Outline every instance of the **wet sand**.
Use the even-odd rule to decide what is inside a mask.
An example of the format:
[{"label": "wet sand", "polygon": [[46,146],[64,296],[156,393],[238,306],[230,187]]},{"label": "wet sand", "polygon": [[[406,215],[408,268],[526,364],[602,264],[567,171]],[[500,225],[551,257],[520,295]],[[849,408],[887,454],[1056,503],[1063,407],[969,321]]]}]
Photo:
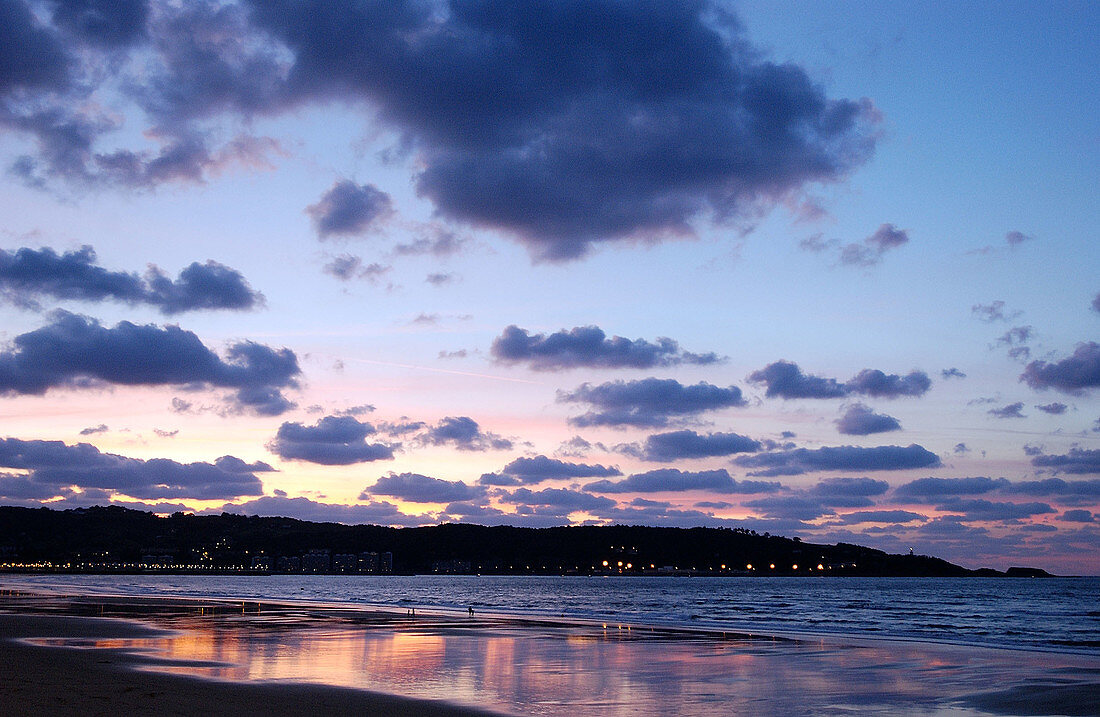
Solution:
[{"label": "wet sand", "polygon": [[534,714],[539,715],[658,715],[793,714],[970,715],[1100,714],[1100,660],[1093,657],[895,641],[773,637],[505,617],[429,614],[316,605],[144,598],[50,597],[15,594],[0,597],[0,709],[7,714],[301,714],[309,712],[402,715]]}]

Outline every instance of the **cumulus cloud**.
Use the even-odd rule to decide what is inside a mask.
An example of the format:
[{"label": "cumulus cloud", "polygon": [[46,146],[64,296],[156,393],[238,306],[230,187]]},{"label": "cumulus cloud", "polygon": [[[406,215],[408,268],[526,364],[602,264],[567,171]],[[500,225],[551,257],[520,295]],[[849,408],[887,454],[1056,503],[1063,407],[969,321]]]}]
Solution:
[{"label": "cumulus cloud", "polygon": [[923,371],[913,371],[906,375],[888,374],[876,369],[864,369],[845,384],[834,379],[805,374],[796,363],[780,359],[748,375],[749,382],[766,385],[766,397],[778,397],[786,399],[819,399],[840,398],[855,394],[878,398],[916,397],[925,394],[931,386],[930,378]]},{"label": "cumulus cloud", "polygon": [[641,338],[633,340],[617,336],[609,337],[597,326],[576,327],[570,330],[561,330],[552,334],[533,334],[515,325],[510,325],[491,343],[491,354],[497,362],[507,364],[524,363],[534,370],[548,371],[578,368],[630,368],[645,369],[689,364],[704,365],[716,363],[721,359],[714,353],[699,354],[681,351],[677,341],[659,336],[653,343]]},{"label": "cumulus cloud", "polygon": [[184,498],[197,499],[229,499],[262,494],[262,486],[255,474],[272,470],[270,466],[261,462],[251,464],[232,456],[224,456],[211,463],[204,462],[184,463],[162,458],[140,459],[102,452],[88,442],[69,445],[60,441],[30,440],[3,437],[0,441],[0,467],[27,471],[18,481],[24,490],[38,488],[38,499],[70,494],[73,489],[109,491],[140,499]]},{"label": "cumulus cloud", "polygon": [[570,419],[571,424],[577,426],[619,426],[664,427],[672,420],[724,408],[743,406],[745,402],[740,389],[735,386],[723,388],[704,382],[686,386],[673,379],[649,378],[626,382],[620,380],[597,385],[583,384],[571,392],[559,391],[557,400],[561,402],[585,403],[597,409]]},{"label": "cumulus cloud", "polygon": [[889,484],[885,481],[862,477],[855,478],[849,477],[826,478],[818,483],[807,493],[813,496],[825,506],[836,507],[868,507],[874,504],[871,498],[882,495],[889,489]]},{"label": "cumulus cloud", "polygon": [[900,430],[901,426],[898,420],[888,415],[875,413],[872,409],[862,404],[857,403],[848,407],[843,415],[834,422],[839,432],[846,435],[865,435]]},{"label": "cumulus cloud", "polygon": [[974,495],[981,494],[1007,487],[1010,482],[1003,478],[976,477],[948,478],[929,477],[915,480],[895,488],[895,495],[910,498],[939,498],[945,496]]},{"label": "cumulus cloud", "polygon": [[539,491],[532,491],[527,488],[520,488],[509,492],[500,492],[497,497],[501,502],[531,506],[545,506],[556,509],[563,509],[568,512],[577,511],[591,511],[605,510],[614,507],[618,504],[615,500],[569,489],[546,488]]},{"label": "cumulus cloud", "polygon": [[1087,474],[1100,473],[1100,449],[1089,449],[1071,448],[1068,453],[1060,455],[1038,455],[1032,458],[1032,466],[1052,469],[1054,473]]},{"label": "cumulus cloud", "polygon": [[100,433],[108,432],[110,428],[105,424],[99,424],[96,426],[86,427],[78,433],[83,436],[88,435],[92,435]]},{"label": "cumulus cloud", "polygon": [[1072,355],[1059,361],[1051,362],[1039,360],[1029,363],[1020,377],[1021,381],[1026,382],[1031,388],[1039,390],[1052,389],[1072,395],[1080,394],[1087,390],[1100,386],[1100,345],[1095,342],[1086,342],[1078,345]]},{"label": "cumulus cloud", "polygon": [[[1002,492],[1037,496],[1084,497],[1091,497],[1100,498],[1100,479],[1077,480],[1069,481],[1059,478],[1048,478],[1039,480],[1014,482],[1003,487]],[[1094,473],[1100,473],[1100,464],[1095,464],[1090,468],[1086,462],[1079,471],[1068,470],[1064,472],[1081,474]],[[1084,462],[1091,459],[1083,457]],[[1095,456],[1090,460],[1097,461]]]},{"label": "cumulus cloud", "polygon": [[52,313],[52,323],[33,331],[16,336],[8,349],[0,352],[0,395],[41,395],[51,389],[77,387],[90,382],[123,385],[163,385],[236,389],[231,401],[235,408],[246,409],[261,415],[279,415],[294,406],[281,392],[286,388],[295,388],[300,371],[295,354],[288,349],[274,349],[249,341],[237,342],[228,347],[225,360],[203,345],[195,334],[175,326],[136,325],[125,321],[110,329],[87,317],[60,311]]},{"label": "cumulus cloud", "polygon": [[899,470],[940,466],[940,460],[935,454],[916,444],[907,446],[881,446],[871,447],[843,446],[812,449],[801,448],[736,457],[733,462],[737,465],[758,470],[748,474],[760,476],[796,475],[808,472],[846,470]]},{"label": "cumulus cloud", "polygon": [[319,522],[337,522],[345,524],[371,524],[391,526],[411,527],[436,523],[433,517],[405,515],[397,506],[385,501],[366,504],[343,504],[319,502],[303,497],[290,497],[278,490],[274,496],[265,496],[239,504],[226,504],[217,509],[218,513],[224,512],[242,515],[253,515],[295,518],[301,520]]},{"label": "cumulus cloud", "polygon": [[999,408],[988,409],[987,413],[993,417],[1002,419],[1011,418],[1024,418],[1027,416],[1022,413],[1023,406],[1023,402],[1016,402]]},{"label": "cumulus cloud", "polygon": [[703,490],[717,493],[734,494],[768,493],[778,491],[781,487],[779,483],[762,481],[736,480],[724,469],[700,471],[684,471],[677,469],[659,469],[632,475],[620,481],[603,480],[590,483],[584,486],[585,491],[605,493],[640,493],[679,492],[695,490]]},{"label": "cumulus cloud", "polygon": [[823,504],[815,498],[798,495],[776,495],[743,502],[744,506],[761,513],[765,518],[808,521],[827,515],[832,515],[836,512]]},{"label": "cumulus cloud", "polygon": [[[342,3],[245,0],[241,3],[150,3],[58,3],[49,27],[38,24],[23,0],[6,1],[0,93],[22,92],[4,123],[38,140],[39,151],[18,163],[29,178],[63,177],[78,182],[123,182],[145,186],[175,179],[200,181],[249,136],[220,139],[228,126],[337,100],[370,107],[378,126],[398,134],[401,151],[416,152],[415,188],[445,218],[504,230],[525,243],[537,258],[566,259],[583,255],[594,242],[691,234],[694,221],[707,217],[720,224],[736,223],[817,183],[838,182],[872,155],[881,118],[869,100],[831,99],[798,65],[774,63],[750,44],[730,10],[704,2],[520,4],[494,0],[477,3]],[[158,150],[106,149],[120,122],[90,101],[109,81],[121,87],[145,136],[163,144]],[[109,59],[115,72],[96,73]]]},{"label": "cumulus cloud", "polygon": [[1068,409],[1068,405],[1058,402],[1053,402],[1045,405],[1036,405],[1035,408],[1045,413],[1052,415],[1063,415]]},{"label": "cumulus cloud", "polygon": [[1074,509],[1070,510],[1066,510],[1060,518],[1064,521],[1079,523],[1089,523],[1096,522],[1093,514],[1091,511],[1083,509]]},{"label": "cumulus cloud", "polygon": [[632,445],[619,448],[624,452],[636,456],[648,461],[667,462],[678,460],[732,455],[738,453],[760,451],[764,447],[761,442],[739,434],[718,432],[705,434],[700,434],[692,430],[680,430],[650,435],[641,446]]},{"label": "cumulus cloud", "polygon": [[432,445],[452,445],[459,450],[470,451],[506,450],[513,448],[513,443],[507,439],[481,429],[478,423],[471,418],[463,416],[461,417],[445,417],[437,424],[427,429],[420,437],[421,442]]},{"label": "cumulus cloud", "polygon": [[936,510],[964,514],[961,520],[968,521],[1001,520],[1018,520],[1041,514],[1058,512],[1048,504],[1035,502],[1028,503],[994,502],[982,499],[965,499],[954,497],[936,505]]},{"label": "cumulus cloud", "polygon": [[902,524],[927,520],[927,516],[914,512],[902,510],[874,510],[870,511],[856,511],[836,516],[836,522],[845,525],[852,525],[866,523],[881,523]]},{"label": "cumulus cloud", "polygon": [[447,503],[471,500],[483,497],[486,493],[486,488],[482,486],[471,486],[459,481],[448,481],[414,473],[392,473],[379,479],[375,484],[364,489],[363,493],[359,496],[360,500],[366,499],[368,495],[387,495],[411,502],[428,503]]},{"label": "cumulus cloud", "polygon": [[953,367],[941,370],[941,375],[944,379],[957,378],[965,378],[966,374],[957,368]]},{"label": "cumulus cloud", "polygon": [[286,422],[281,425],[275,437],[267,446],[270,451],[283,459],[304,461],[325,465],[345,465],[393,458],[393,446],[380,443],[370,443],[365,439],[376,431],[371,424],[359,421],[351,415],[322,417],[314,426],[306,426],[297,422]]},{"label": "cumulus cloud", "polygon": [[317,234],[323,239],[332,236],[347,236],[363,234],[393,214],[392,201],[389,195],[370,184],[359,185],[350,180],[339,180],[325,192],[317,203],[307,207],[306,212],[312,217]]},{"label": "cumulus cloud", "polygon": [[478,481],[481,485],[511,486],[535,484],[549,480],[577,478],[618,476],[622,474],[618,468],[594,464],[575,463],[549,458],[543,455],[532,457],[521,457],[512,461],[498,472],[483,474]]},{"label": "cumulus cloud", "polygon": [[884,223],[871,235],[866,238],[860,243],[849,243],[840,250],[840,260],[841,264],[868,267],[878,264],[887,251],[905,245],[909,240],[908,232],[888,223]]},{"label": "cumulus cloud", "polygon": [[142,304],[153,306],[166,315],[199,310],[248,310],[263,305],[263,296],[251,288],[240,272],[212,260],[202,264],[195,262],[182,270],[175,280],[156,267],[150,267],[143,279],[135,273],[108,270],[98,265],[94,248],[86,245],[77,250],[58,254],[50,248],[39,249],[21,248],[13,252],[0,250],[0,297],[20,307],[40,309],[41,298],[90,302],[113,300],[135,305]]}]

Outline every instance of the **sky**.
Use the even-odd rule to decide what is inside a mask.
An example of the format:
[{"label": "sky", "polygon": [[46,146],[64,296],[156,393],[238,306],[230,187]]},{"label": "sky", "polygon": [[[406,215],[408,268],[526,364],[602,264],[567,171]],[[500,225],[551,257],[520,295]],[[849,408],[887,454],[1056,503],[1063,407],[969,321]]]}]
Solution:
[{"label": "sky", "polygon": [[63,508],[115,504],[159,512],[226,512],[402,526],[458,522],[519,525],[622,524],[731,527],[943,557],[969,567],[1036,565],[1061,573],[1100,574],[1100,258],[1098,243],[1100,5],[1084,2],[941,3],[423,0],[419,2],[0,0],[0,504]]}]

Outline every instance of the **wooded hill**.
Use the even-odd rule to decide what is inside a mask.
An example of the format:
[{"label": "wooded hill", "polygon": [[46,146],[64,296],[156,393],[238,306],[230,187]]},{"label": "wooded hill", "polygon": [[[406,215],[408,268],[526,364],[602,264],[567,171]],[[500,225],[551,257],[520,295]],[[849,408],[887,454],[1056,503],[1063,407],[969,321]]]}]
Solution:
[{"label": "wooded hill", "polygon": [[[279,556],[299,556],[312,552],[337,554],[391,553],[394,573],[467,572],[489,574],[691,574],[939,576],[1003,575],[994,569],[970,570],[935,557],[891,554],[853,544],[819,545],[743,529],[622,526],[590,526],[545,528],[495,527],[455,524],[410,528],[308,522],[289,518],[245,516],[230,514],[200,516],[180,513],[166,517],[115,506],[56,511],[46,508],[0,507],[0,563],[5,570],[139,571],[148,570],[193,570],[250,571],[256,563],[274,566]],[[1012,575],[1044,574],[1036,569],[1009,569]]]}]

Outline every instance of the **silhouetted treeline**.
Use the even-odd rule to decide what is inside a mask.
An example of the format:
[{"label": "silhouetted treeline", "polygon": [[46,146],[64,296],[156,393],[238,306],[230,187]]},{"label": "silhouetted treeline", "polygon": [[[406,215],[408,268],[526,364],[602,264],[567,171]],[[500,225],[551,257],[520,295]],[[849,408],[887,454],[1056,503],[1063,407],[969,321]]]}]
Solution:
[{"label": "silhouetted treeline", "polygon": [[622,526],[592,526],[541,528],[497,527],[457,524],[410,528],[308,522],[289,518],[245,516],[227,514],[204,516],[177,513],[167,517],[114,506],[56,511],[45,508],[0,507],[0,563],[8,570],[40,565],[39,569],[114,570],[157,562],[222,570],[250,570],[257,558],[301,555],[312,551],[357,554],[367,551],[392,553],[394,573],[467,572],[490,574],[685,574],[961,576],[1004,574],[991,570],[972,571],[937,558],[918,555],[895,555],[851,544],[821,545],[741,529]]}]

